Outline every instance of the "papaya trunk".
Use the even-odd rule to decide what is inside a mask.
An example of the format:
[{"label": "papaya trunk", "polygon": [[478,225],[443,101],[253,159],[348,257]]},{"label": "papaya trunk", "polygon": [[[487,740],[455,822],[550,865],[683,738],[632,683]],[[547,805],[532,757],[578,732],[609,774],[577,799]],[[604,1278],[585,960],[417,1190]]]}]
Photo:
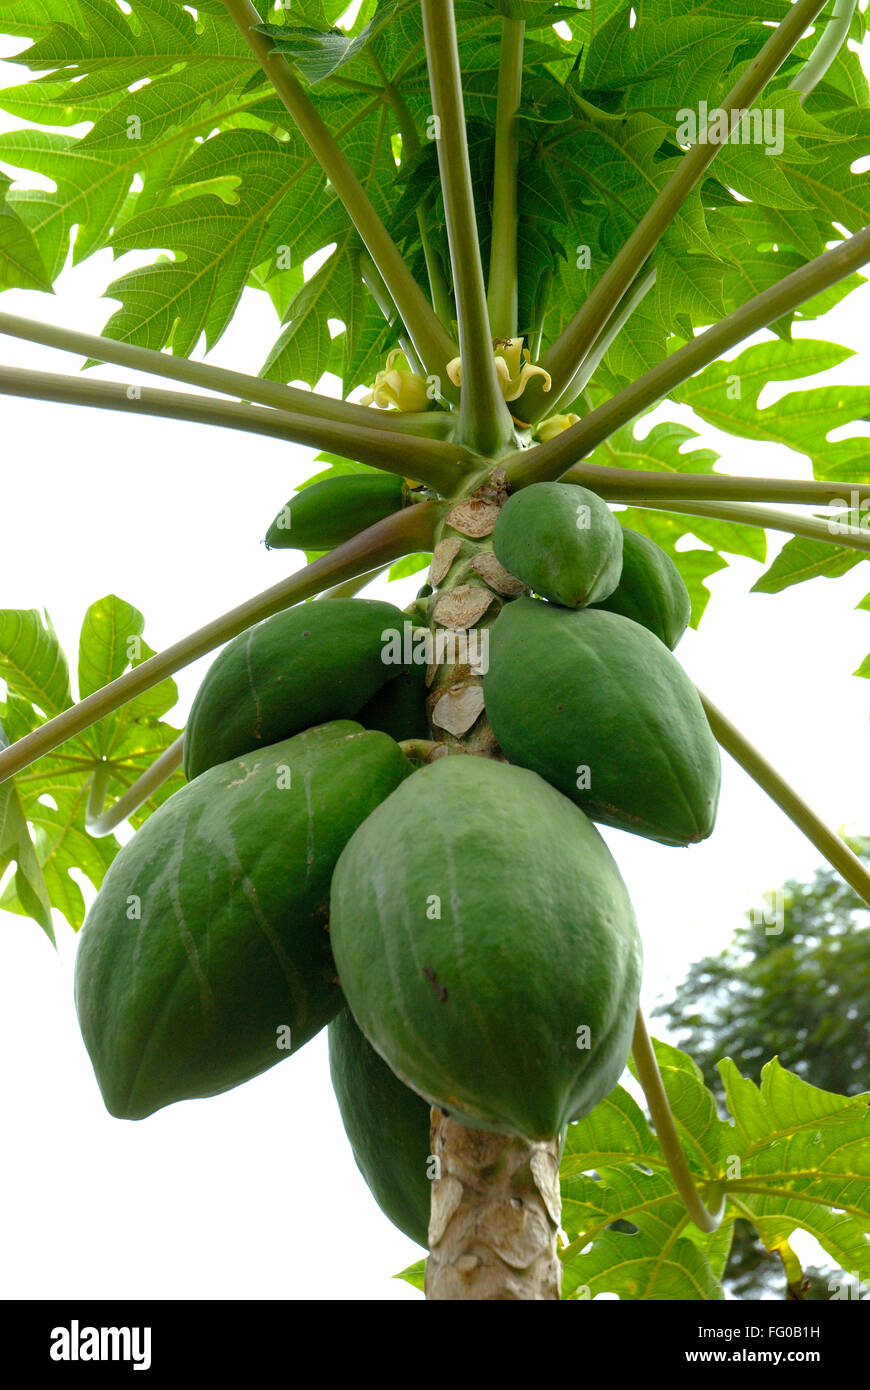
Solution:
[{"label": "papaya trunk", "polygon": [[559,1164],[558,1140],[535,1144],[519,1137],[475,1130],[454,1121],[432,1107],[431,1150],[439,1174],[432,1183],[429,1235],[430,1252],[426,1267],[425,1292],[429,1300],[559,1300],[561,1284],[561,1267],[555,1238],[560,1221]]},{"label": "papaya trunk", "polygon": [[[561,1264],[556,1243],[561,1214],[558,1140],[535,1143],[519,1136],[480,1131],[454,1121],[433,1106],[431,1128],[431,1156],[434,1160],[425,1291],[428,1300],[559,1300],[561,1284]],[[527,591],[497,563],[492,552],[491,533],[507,495],[501,470],[494,469],[487,484],[450,510],[439,532],[430,578],[434,590],[428,611],[435,642],[446,640],[450,646],[439,654],[438,645],[429,675],[428,711],[432,738],[452,751],[488,758],[502,758],[483,708],[482,675],[487,663],[488,631],[505,601]]]}]

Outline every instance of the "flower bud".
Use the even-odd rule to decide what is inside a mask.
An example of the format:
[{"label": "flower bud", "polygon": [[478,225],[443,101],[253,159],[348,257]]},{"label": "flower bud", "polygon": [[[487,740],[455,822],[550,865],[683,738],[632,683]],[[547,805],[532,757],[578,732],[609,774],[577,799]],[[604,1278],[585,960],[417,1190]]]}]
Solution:
[{"label": "flower bud", "polygon": [[570,413],[565,415],[555,415],[540,422],[535,432],[536,438],[544,443],[580,421],[579,415]]}]

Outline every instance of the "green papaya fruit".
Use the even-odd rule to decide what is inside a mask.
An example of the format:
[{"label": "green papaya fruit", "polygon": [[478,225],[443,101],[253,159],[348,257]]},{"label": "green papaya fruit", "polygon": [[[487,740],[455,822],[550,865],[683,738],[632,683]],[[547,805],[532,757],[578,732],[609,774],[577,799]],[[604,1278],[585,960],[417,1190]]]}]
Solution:
[{"label": "green papaya fruit", "polygon": [[75,998],[81,1030],[108,1110],[119,1118],[140,1119],[175,1101],[213,1095],[246,1081],[298,1049],[330,1021],[342,1003],[327,930],[330,881],[340,851],[356,827],[412,770],[392,739],[341,720],[212,768],[168,799],[121,849],[108,871],[83,928],[75,965]]},{"label": "green papaya fruit", "polygon": [[501,509],[492,537],[494,555],[510,573],[548,600],[570,607],[581,607],[606,598],[618,585],[622,562],[623,529],[604,501],[597,495],[577,485],[539,482],[514,493]]},{"label": "green papaya fruit", "polygon": [[626,527],[623,531],[622,571],[618,585],[608,597],[592,606],[627,617],[647,628],[673,651],[687,628],[691,615],[691,598],[680,573],[670,556],[649,538]]},{"label": "green papaya fruit", "polygon": [[184,740],[184,772],[189,781],[210,767],[281,740],[328,720],[353,718],[380,688],[404,669],[390,661],[391,654],[381,636],[385,631],[402,633],[406,615],[389,603],[362,599],[332,599],[327,602],[293,606],[253,626],[226,645],[210,667],[192,703]]},{"label": "green papaya fruit", "polygon": [[451,755],[415,771],[352,835],[335,866],[330,903],[331,943],[347,1003],[366,1038],[400,1080],[464,1125],[543,1140],[559,1135],[567,1122],[583,1117],[616,1086],[630,1051],[641,978],[641,944],[627,890],[600,833],[572,803],[534,773],[498,761]]},{"label": "green papaya fruit", "polygon": [[406,488],[401,477],[385,474],[352,474],[322,480],[302,489],[282,508],[269,527],[265,540],[267,547],[327,551],[350,539],[361,531],[401,509],[406,499]]},{"label": "green papaya fruit", "polygon": [[431,1183],[427,1171],[430,1149],[430,1105],[402,1083],[365,1039],[347,1008],[341,1010],[329,1024],[328,1037],[330,1072],[344,1127],[359,1169],[378,1205],[389,1219],[412,1240],[427,1249]]},{"label": "green papaya fruit", "polygon": [[425,664],[415,664],[385,684],[357,713],[356,718],[365,728],[380,730],[397,741],[415,738],[428,738],[430,734],[426,706]]},{"label": "green papaya fruit", "polygon": [[574,611],[523,597],[506,605],[491,629],[489,668],[483,680],[486,710],[496,739],[509,762],[532,769],[570,798],[594,820],[670,845],[684,845],[705,839],[714,827],[720,784],[720,755],[696,690],[675,657],[646,627],[618,614],[590,608]]}]

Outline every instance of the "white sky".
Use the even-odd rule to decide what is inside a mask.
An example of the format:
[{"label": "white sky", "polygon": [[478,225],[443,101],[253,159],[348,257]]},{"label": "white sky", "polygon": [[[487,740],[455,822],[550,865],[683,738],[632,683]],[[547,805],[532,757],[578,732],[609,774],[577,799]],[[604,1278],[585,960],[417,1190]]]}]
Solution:
[{"label": "white sky", "polygon": [[[76,1023],[72,992],[73,932],[56,915],[57,955],[34,922],[1,913],[0,1023],[6,1129],[0,1173],[4,1191],[0,1296],[7,1298],[416,1299],[423,1297],[390,1276],[422,1254],[380,1214],[353,1162],[330,1087],[324,1034],[258,1079],[218,1098],[176,1105],[140,1123],[117,1121],[105,1112]],[[83,611],[97,598],[114,591],[146,613],[146,639],[158,650],[295,568],[293,554],[267,553],[260,542],[269,520],[311,469],[312,452],[260,437],[153,419],[0,397],[0,472],[4,532],[0,557],[0,606],[49,609],[65,648],[74,654]],[[850,676],[870,648],[870,615],[853,609],[870,587],[866,562],[836,583],[818,579],[774,597],[748,593],[763,567],[740,559],[708,581],[713,596],[699,633],[687,633],[678,654],[690,675],[834,826],[868,830],[868,683]],[[605,829],[636,906],[647,956],[644,1001],[647,1010],[683,976],[687,962],[724,945],[746,911],[786,878],[811,875],[821,856],[726,757],[718,828],[708,842],[683,852]],[[102,254],[62,276],[54,296],[11,291],[0,295],[3,310],[99,333],[114,306],[100,298],[111,279],[144,259]],[[210,360],[256,373],[278,328],[267,298],[248,291],[236,320]],[[870,287],[864,286],[829,317],[824,335],[855,348],[857,356],[806,386],[868,381]],[[725,437],[670,406],[661,418],[685,419],[722,455],[722,470],[809,477],[809,468],[788,451]],[[74,373],[81,359],[0,337],[0,363]],[[181,704],[168,718],[180,724],[211,657],[180,674]],[[423,577],[400,584],[368,591],[402,605],[410,601]],[[0,62],[0,85],[20,81],[21,70]],[[767,388],[762,406],[797,387],[789,382]],[[104,367],[103,379],[160,383]],[[0,131],[24,124],[0,114]],[[785,538],[770,532],[770,559]]]}]

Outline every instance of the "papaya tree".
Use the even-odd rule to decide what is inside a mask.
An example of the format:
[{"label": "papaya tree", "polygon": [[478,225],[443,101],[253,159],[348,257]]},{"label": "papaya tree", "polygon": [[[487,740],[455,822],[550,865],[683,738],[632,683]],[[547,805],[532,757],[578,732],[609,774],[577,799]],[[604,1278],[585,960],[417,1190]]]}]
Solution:
[{"label": "papaya tree", "polygon": [[[870,254],[867,179],[853,167],[868,152],[868,87],[855,49],[866,32],[855,0],[633,0],[361,0],[300,0],[258,9],[252,0],[0,0],[0,29],[23,43],[13,60],[39,76],[0,93],[0,107],[29,124],[0,137],[0,162],[50,181],[53,191],[2,184],[0,286],[48,291],[64,268],[103,250],[154,254],[108,287],[118,306],[98,336],[0,312],[8,358],[19,339],[195,389],[145,388],[2,365],[0,393],[119,411],[262,435],[318,450],[323,468],[272,520],[269,546],[306,551],[305,566],[156,654],[144,644],[141,613],[111,598],[86,615],[74,702],[62,652],[36,610],[0,612],[0,870],[15,866],[1,904],[50,927],[53,906],[79,927],[83,903],[68,888],[71,863],[99,890],[84,924],[75,973],[78,1020],[108,1110],[127,1119],[245,1083],[328,1027],[333,1081],[357,1161],[385,1212],[430,1252],[407,1276],[433,1299],[715,1299],[738,1218],[784,1260],[791,1298],[803,1290],[790,1233],[810,1230],[843,1270],[870,1277],[867,1098],[819,1091],[771,1058],[756,1085],[722,1058],[726,1121],[690,1057],[650,1038],[639,1005],[643,938],[618,867],[595,823],[654,840],[663,856],[714,832],[723,747],[802,830],[853,891],[870,904],[868,869],[688,677],[673,650],[709,597],[702,580],[735,555],[763,558],[766,529],[790,538],[759,586],[773,592],[814,574],[842,574],[867,553],[870,480],[862,437],[828,440],[867,412],[859,388],[801,390],[765,411],[760,389],[835,368],[847,350],[791,331],[822,316],[858,285]],[[667,402],[735,436],[785,445],[811,478],[724,473],[683,423],[639,424]],[[208,362],[247,288],[268,294],[282,322],[256,377]],[[167,724],[175,673],[218,648],[182,731]],[[376,574],[409,574],[429,562],[427,578],[409,607],[358,597]],[[618,1084],[630,1059],[650,1113]],[[338,397],[316,389],[327,371],[341,379]],[[127,819],[137,830],[121,848],[113,832]]]}]

